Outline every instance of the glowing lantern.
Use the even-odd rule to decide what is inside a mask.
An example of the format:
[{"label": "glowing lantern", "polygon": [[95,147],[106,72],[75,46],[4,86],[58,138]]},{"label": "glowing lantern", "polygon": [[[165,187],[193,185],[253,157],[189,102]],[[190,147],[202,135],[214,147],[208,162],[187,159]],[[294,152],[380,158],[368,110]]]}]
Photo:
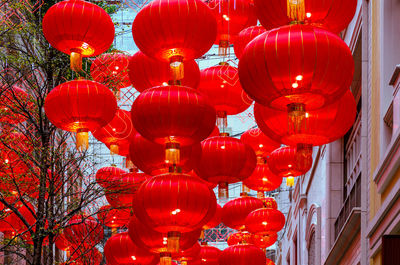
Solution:
[{"label": "glowing lantern", "polygon": [[90,69],[91,75],[94,81],[101,83],[114,90],[114,92],[118,92],[120,88],[124,88],[131,85],[129,78],[128,72],[129,56],[125,54],[121,53],[107,53],[99,56],[92,62]]},{"label": "glowing lantern", "polygon": [[228,237],[227,242],[228,246],[231,246],[239,244],[252,244],[254,235],[245,231],[243,232],[240,231],[232,234]]},{"label": "glowing lantern", "polygon": [[[267,248],[271,246],[277,241],[278,237],[277,233],[273,232],[270,233],[262,235],[253,235],[252,240],[253,238],[252,243],[256,246],[262,249],[263,249]],[[268,263],[266,264],[268,265]]]},{"label": "glowing lantern", "polygon": [[246,217],[245,224],[248,231],[257,235],[269,235],[273,232],[278,232],[284,227],[285,223],[285,217],[278,209],[277,211],[277,206],[276,202],[273,198],[269,198],[266,202],[265,208],[258,209],[253,211]]},{"label": "glowing lantern", "polygon": [[133,209],[138,219],[153,229],[163,233],[167,233],[168,243],[168,249],[179,249],[179,238],[181,233],[193,231],[200,228],[211,220],[215,213],[217,205],[215,195],[204,182],[194,177],[188,175],[176,173],[170,173],[155,177],[145,182],[138,190],[133,201]]},{"label": "glowing lantern", "polygon": [[93,131],[93,136],[98,140],[109,146],[111,154],[120,154],[120,146],[124,146],[129,145],[130,141],[136,133],[131,120],[129,111],[118,109],[113,119],[105,126],[97,130]]},{"label": "glowing lantern", "polygon": [[[100,7],[92,3],[80,0],[67,0],[55,4],[48,10],[43,19],[42,26],[44,35],[47,40],[54,48],[71,56],[71,68],[76,71],[82,71],[82,57],[96,56],[106,51],[113,43],[115,30],[114,25],[109,15]],[[64,23],[68,21],[71,23]]]},{"label": "glowing lantern", "polygon": [[77,133],[76,138],[78,149],[85,150],[88,148],[88,132],[93,131],[106,125],[113,119],[117,109],[117,102],[112,92],[106,87],[99,83],[87,80],[79,79],[81,80],[70,81],[62,84],[54,88],[46,97],[44,107],[48,119],[57,127],[64,130]]},{"label": "glowing lantern", "polygon": [[219,265],[248,265],[250,260],[252,265],[266,265],[266,260],[265,253],[259,248],[253,245],[249,244],[240,244],[238,245],[230,246],[223,251],[219,259]]},{"label": "glowing lantern", "polygon": [[103,229],[99,223],[92,217],[88,216],[84,214],[80,214],[72,217],[68,223],[68,227],[64,229],[64,234],[66,239],[73,245],[80,245],[84,240],[84,245],[89,247],[93,247],[99,243],[104,237]]},{"label": "glowing lantern", "polygon": [[290,117],[299,119],[305,115],[305,111],[320,108],[337,100],[347,91],[353,79],[354,65],[353,57],[347,44],[336,35],[325,30],[305,25],[290,25],[268,31],[260,35],[248,44],[239,62],[239,75],[242,86],[249,96],[259,103],[269,107],[288,111]]},{"label": "glowing lantern", "polygon": [[215,214],[211,220],[206,224],[203,227],[204,230],[213,228],[217,226],[221,223],[222,213],[222,208],[218,203],[217,206]]},{"label": "glowing lantern", "polygon": [[112,166],[108,167],[104,167],[100,169],[96,172],[96,180],[97,184],[98,184],[104,188],[107,188],[108,184],[109,186],[110,180],[114,178],[114,177],[118,177],[123,174],[127,173],[125,170],[118,168],[115,166]]},{"label": "glowing lantern", "polygon": [[172,254],[173,259],[179,261],[181,265],[188,265],[190,261],[193,261],[198,259],[200,255],[201,249],[201,247],[199,243],[195,243],[191,248],[187,249],[188,250],[181,251],[173,255]]},{"label": "glowing lantern", "polygon": [[285,25],[296,23],[303,24],[303,23],[326,28],[334,33],[338,33],[347,27],[353,18],[356,11],[357,4],[357,0],[350,0],[346,1],[340,0],[323,1],[317,0],[273,0],[269,1],[259,0],[254,0],[255,8],[259,19],[262,25],[266,28],[276,28]]},{"label": "glowing lantern", "polygon": [[165,159],[171,164],[178,164],[180,159],[180,147],[184,145],[190,145],[199,142],[208,136],[214,130],[215,122],[215,111],[204,96],[197,91],[191,88],[182,86],[171,85],[152,88],[146,90],[139,95],[133,103],[131,112],[133,125],[141,135],[149,140],[165,145],[166,154]]},{"label": "glowing lantern", "polygon": [[[277,142],[273,140],[267,136],[258,128],[252,128],[243,133],[241,137],[240,136],[241,141],[251,146],[255,152],[258,158],[262,157],[261,158],[265,159],[269,154],[271,152],[276,149],[280,147],[280,143]],[[260,160],[258,159],[258,162],[263,162],[265,161]]]},{"label": "glowing lantern", "polygon": [[[133,86],[137,91],[142,92],[146,89],[158,86],[167,85],[169,84],[169,81],[174,80],[174,77],[169,69],[169,64],[166,62],[153,59],[139,51],[129,58],[129,77],[131,82]],[[180,80],[181,85],[193,88],[197,88],[199,84],[200,78],[200,71],[197,63],[193,60],[188,60],[183,62],[184,68],[184,78]]]},{"label": "glowing lantern", "polygon": [[238,35],[234,43],[234,52],[238,59],[240,59],[247,44],[254,39],[254,38],[263,33],[267,31],[266,30],[265,28],[261,26],[252,26],[242,30]]},{"label": "glowing lantern", "polygon": [[249,213],[264,206],[263,201],[259,199],[253,197],[247,196],[247,193],[242,193],[240,197],[232,200],[225,204],[222,209],[222,222],[227,226],[233,229],[239,230],[243,230],[245,227],[245,220]]},{"label": "glowing lantern", "polygon": [[207,244],[202,244],[201,247],[200,257],[201,263],[199,264],[204,265],[219,265],[219,258],[222,252],[222,251],[215,247],[206,245]]},{"label": "glowing lantern", "polygon": [[199,0],[188,1],[182,0],[156,0],[151,2],[140,11],[136,16],[132,26],[132,32],[134,40],[139,49],[145,54],[156,59],[170,63],[171,70],[175,80],[179,80],[183,78],[183,61],[190,60],[200,57],[210,49],[216,38],[217,32],[217,28],[216,21],[211,10],[206,4]]},{"label": "glowing lantern", "polygon": [[243,184],[247,186],[247,187],[251,189],[259,192],[272,191],[276,189],[281,185],[282,181],[282,177],[271,172],[267,163],[259,163],[256,167],[252,174],[249,178],[243,180]]},{"label": "glowing lantern", "polygon": [[102,224],[113,229],[127,225],[130,219],[130,210],[126,209],[115,209],[110,206],[111,205],[106,205],[102,207],[101,207],[97,215],[100,222]]}]

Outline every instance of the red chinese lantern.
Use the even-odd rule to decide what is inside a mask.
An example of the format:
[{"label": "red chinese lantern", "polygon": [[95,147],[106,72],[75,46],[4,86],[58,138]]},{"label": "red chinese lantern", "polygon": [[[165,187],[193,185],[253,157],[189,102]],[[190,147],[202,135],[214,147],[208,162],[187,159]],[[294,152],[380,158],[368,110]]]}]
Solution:
[{"label": "red chinese lantern", "polygon": [[147,264],[152,264],[156,262],[157,258],[154,254],[148,252],[134,244],[130,238],[127,232],[112,235],[107,241],[104,248],[104,254],[108,263],[113,262],[116,264],[132,264],[136,265]]},{"label": "red chinese lantern", "polygon": [[223,56],[227,56],[227,51],[229,44],[234,42],[238,35],[240,31],[249,26],[257,24],[257,17],[255,16],[253,4],[247,0],[221,0],[217,1],[208,1],[208,4],[213,11],[217,21],[217,38],[215,44],[219,44],[219,55]]},{"label": "red chinese lantern", "polygon": [[127,173],[125,170],[118,168],[115,166],[111,166],[109,167],[104,167],[100,169],[96,172],[96,180],[97,184],[98,184],[104,188],[107,188],[110,184],[110,180],[114,178],[115,177],[119,178],[120,175]]},{"label": "red chinese lantern", "polygon": [[107,205],[100,207],[98,214],[97,212],[98,219],[100,222],[102,224],[113,229],[115,229],[119,227],[121,227],[128,224],[130,217],[130,210],[126,209],[115,209],[111,207],[113,206]]},{"label": "red chinese lantern", "polygon": [[261,26],[250,26],[250,27],[243,29],[238,35],[234,43],[234,51],[237,58],[240,59],[247,44],[254,39],[254,38],[263,33],[267,31],[266,30],[265,28]]},{"label": "red chinese lantern", "polygon": [[259,163],[256,167],[251,176],[243,181],[243,184],[247,186],[247,187],[251,189],[259,192],[272,191],[276,189],[281,185],[282,181],[282,177],[271,172],[267,163],[262,163],[264,164]]},{"label": "red chinese lantern", "polygon": [[201,71],[200,78],[200,83],[198,90],[210,98],[210,102],[214,107],[217,113],[218,118],[217,122],[219,126],[227,127],[227,115],[236,115],[246,110],[252,104],[253,100],[249,98],[242,88],[242,87],[239,81],[238,70],[236,67],[231,66],[227,63],[220,63],[220,65],[207,68]]},{"label": "red chinese lantern", "polygon": [[249,232],[262,235],[265,234],[269,234],[272,232],[278,232],[284,227],[285,223],[285,217],[279,210],[272,208],[262,208],[253,211],[247,216],[245,222],[246,228]]},{"label": "red chinese lantern", "polygon": [[165,160],[172,164],[179,164],[179,152],[180,146],[193,144],[202,140],[208,136],[213,131],[215,124],[215,111],[204,96],[197,91],[191,88],[182,86],[173,85],[169,86],[164,86],[148,89],[140,94],[133,103],[131,112],[133,125],[141,135],[149,140],[166,145],[166,153]]},{"label": "red chinese lantern", "polygon": [[131,84],[128,73],[129,56],[125,54],[121,53],[107,53],[99,56],[92,62],[90,69],[91,75],[94,81],[101,83],[109,87],[109,88],[113,88],[114,92],[118,92],[120,88],[124,88],[130,86]]},{"label": "red chinese lantern", "polygon": [[291,116],[298,117],[306,111],[320,108],[337,100],[347,91],[353,79],[354,65],[353,57],[347,44],[336,35],[325,30],[306,25],[290,25],[271,30],[260,35],[248,44],[239,63],[239,75],[243,88],[256,102],[272,108],[287,110]]},{"label": "red chinese lantern", "polygon": [[204,245],[201,245],[200,260],[201,258],[201,265],[219,265],[219,258],[222,252],[222,251],[215,247],[206,245],[202,244]]},{"label": "red chinese lantern", "polygon": [[132,26],[132,32],[135,43],[142,52],[148,56],[163,61],[169,62],[174,76],[174,80],[179,80],[183,78],[183,61],[190,60],[200,57],[210,49],[216,38],[217,32],[217,28],[216,21],[210,8],[200,0],[189,1],[179,0],[156,0],[151,2],[140,11],[136,16]]},{"label": "red chinese lantern", "polygon": [[[273,232],[270,233],[262,235],[253,235],[253,239],[252,243],[256,246],[262,249],[263,249],[267,248],[271,246],[277,241],[278,237],[277,233]],[[266,264],[268,265],[268,263]]]},{"label": "red chinese lantern", "polygon": [[105,126],[97,130],[93,131],[93,136],[98,140],[109,146],[111,154],[120,154],[120,146],[129,145],[130,141],[136,133],[136,131],[133,126],[130,115],[129,111],[118,109],[113,119]]},{"label": "red chinese lantern", "polygon": [[79,245],[83,243],[89,247],[93,247],[99,243],[103,239],[104,235],[103,233],[103,229],[99,223],[92,217],[88,216],[84,214],[79,214],[72,217],[68,223],[68,227],[64,229],[64,234],[66,239],[73,245]]},{"label": "red chinese lantern", "polygon": [[265,208],[269,208],[278,209],[278,207],[277,203],[275,199],[271,197],[266,197],[262,199]]},{"label": "red chinese lantern", "polygon": [[[42,25],[43,29],[43,33],[48,42],[56,49],[71,56],[71,68],[76,71],[82,70],[82,57],[87,57],[96,56],[104,52],[110,47],[114,40],[114,34],[115,32],[114,25],[109,15],[100,7],[92,3],[80,0],[67,0],[55,4],[47,11],[43,19]],[[69,20],[71,23],[64,23]]]},{"label": "red chinese lantern", "polygon": [[128,226],[129,228],[129,235],[132,240],[136,245],[140,247],[148,250],[154,253],[159,254],[160,260],[161,265],[167,265],[171,262],[172,254],[176,254],[180,252],[189,250],[197,241],[200,235],[200,230],[195,230],[188,232],[180,234],[179,245],[180,243],[179,249],[169,247],[168,234],[160,232],[153,230],[144,224],[139,221],[134,215],[130,221]]},{"label": "red chinese lantern", "polygon": [[[72,132],[76,132],[77,148],[82,150],[86,150],[88,146],[88,132],[93,131],[106,125],[113,119],[117,109],[117,102],[112,92],[102,84],[92,81],[80,79],[81,80],[70,81],[62,84],[54,88],[46,97],[44,107],[48,119],[57,127],[64,130]],[[77,3],[82,1],[77,0]]]},{"label": "red chinese lantern", "polygon": [[281,111],[266,107],[256,104],[254,110],[255,119],[260,129],[267,135],[273,139],[287,145],[295,146],[299,144],[313,146],[317,146],[327,144],[343,137],[353,124],[357,113],[355,100],[350,90],[348,90],[339,101],[335,103],[318,110],[305,112],[304,118],[299,119],[293,123],[288,115],[286,111]]},{"label": "red chinese lantern", "polygon": [[202,147],[201,157],[197,162],[195,168],[196,174],[208,182],[219,184],[219,198],[228,198],[228,183],[236,183],[250,176],[256,165],[256,156],[250,147],[243,143],[238,139],[226,136],[218,136],[216,137],[212,137],[205,140],[201,143]]},{"label": "red chinese lantern", "polygon": [[222,213],[222,208],[218,203],[217,206],[216,211],[212,219],[207,223],[203,226],[203,230],[209,229],[213,228],[217,226],[221,223]]},{"label": "red chinese lantern", "polygon": [[267,136],[258,128],[252,128],[243,133],[241,137],[240,138],[241,141],[251,146],[255,152],[258,158],[260,157],[265,158],[269,155],[269,153],[276,149],[280,147],[280,143],[277,142],[273,140]]},{"label": "red chinese lantern", "polygon": [[21,108],[29,104],[29,95],[22,89],[16,86],[10,87],[12,88],[7,88],[7,86],[0,86],[0,122],[7,124],[17,124],[26,121],[27,117],[21,112]]},{"label": "red chinese lantern", "polygon": [[[170,161],[166,161],[165,156],[165,146],[160,144],[154,143],[146,139],[138,133],[137,133],[131,142],[130,147],[130,159],[139,169],[147,174],[152,176],[161,174],[169,172]],[[201,150],[200,144],[196,142],[196,144],[188,146],[184,146],[180,147],[180,160],[177,164],[181,169],[185,173],[189,172],[193,169],[195,161],[200,154]]]},{"label": "red chinese lantern", "polygon": [[228,246],[231,246],[239,244],[252,244],[254,235],[245,231],[243,232],[240,231],[232,234],[228,237],[227,242]]},{"label": "red chinese lantern", "polygon": [[115,176],[114,178],[110,179],[109,184],[106,191],[106,198],[108,202],[112,207],[117,208],[124,208],[132,206],[132,201],[139,187],[146,181],[148,177],[146,174],[138,172],[138,169],[131,169],[130,173],[122,174],[119,176]]},{"label": "red chinese lantern", "polygon": [[173,255],[172,254],[173,259],[179,261],[181,265],[188,265],[190,261],[194,261],[198,259],[200,255],[201,249],[201,247],[199,243],[195,243],[192,247],[186,250],[182,251],[179,252]]},{"label": "red chinese lantern", "polygon": [[71,243],[67,240],[62,232],[56,236],[55,241],[54,241],[56,246],[59,250],[68,251],[71,246]]},{"label": "red chinese lantern", "polygon": [[249,244],[240,244],[238,245],[230,246],[223,251],[219,259],[219,265],[247,265],[251,261],[251,265],[266,265],[266,260],[265,253],[259,248],[253,245]]},{"label": "red chinese lantern", "polygon": [[233,229],[239,230],[243,230],[245,227],[245,220],[249,213],[264,206],[263,201],[259,199],[253,197],[247,196],[247,193],[242,193],[240,197],[232,200],[225,204],[222,209],[222,222],[227,226]]},{"label": "red chinese lantern", "polygon": [[[138,91],[142,92],[146,89],[158,86],[168,85],[169,81],[174,80],[174,76],[169,69],[169,64],[166,62],[153,59],[147,56],[140,51],[139,51],[129,58],[129,77],[133,87]],[[184,77],[180,81],[181,85],[193,88],[197,88],[199,84],[200,80],[200,71],[197,63],[193,60],[188,60],[183,62],[184,68]]]},{"label": "red chinese lantern", "polygon": [[71,253],[73,253],[71,258],[69,259],[75,261],[72,263],[69,262],[66,264],[71,265],[98,265],[102,264],[103,257],[102,255],[97,248],[84,246],[85,247],[79,246],[75,246],[71,251]]},{"label": "red chinese lantern", "polygon": [[197,178],[188,175],[176,173],[170,173],[155,177],[145,182],[138,190],[133,201],[133,209],[138,219],[153,229],[160,232],[168,234],[168,249],[179,249],[179,238],[181,233],[193,231],[200,228],[211,220],[215,213],[217,205],[215,195],[212,190],[209,189],[205,183]]},{"label": "red chinese lantern", "polygon": [[275,28],[293,23],[310,24],[314,26],[323,27],[335,33],[338,33],[347,27],[353,18],[356,10],[357,4],[357,0],[333,0],[329,1],[309,0],[273,0],[268,2],[261,0],[254,0],[256,12],[261,24],[266,28]]}]

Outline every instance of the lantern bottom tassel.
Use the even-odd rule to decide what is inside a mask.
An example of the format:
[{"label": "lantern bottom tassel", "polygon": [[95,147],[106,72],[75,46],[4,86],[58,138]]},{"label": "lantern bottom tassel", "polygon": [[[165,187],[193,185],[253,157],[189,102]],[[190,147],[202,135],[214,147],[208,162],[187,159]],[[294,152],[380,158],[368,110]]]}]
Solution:
[{"label": "lantern bottom tassel", "polygon": [[220,56],[226,56],[228,55],[229,41],[227,40],[221,40],[219,41],[218,54]]},{"label": "lantern bottom tassel", "polygon": [[168,143],[166,144],[165,153],[165,163],[169,165],[179,165],[180,161],[180,144],[178,143]]},{"label": "lantern bottom tassel", "polygon": [[287,15],[292,21],[299,22],[303,22],[305,19],[305,5],[304,0],[287,0]]},{"label": "lantern bottom tassel", "polygon": [[88,140],[89,136],[88,135],[88,131],[84,129],[79,129],[76,134],[76,146],[78,150],[83,151],[87,150],[89,145],[89,141]]},{"label": "lantern bottom tassel", "polygon": [[220,184],[219,182],[218,189],[218,195],[219,199],[222,199],[227,200],[229,197],[229,186],[227,182],[221,182]]},{"label": "lantern bottom tassel", "polygon": [[172,254],[168,253],[163,252],[165,253],[160,253],[160,263],[158,264],[163,265],[170,265],[172,264],[171,259],[172,261],[171,256],[171,255]]},{"label": "lantern bottom tassel", "polygon": [[111,155],[115,155],[119,154],[119,146],[116,144],[111,144],[110,147],[110,153]]},{"label": "lantern bottom tassel", "polygon": [[181,56],[174,56],[170,58],[170,69],[171,75],[174,81],[178,80],[182,80],[184,77],[184,70],[183,57]]},{"label": "lantern bottom tassel", "polygon": [[179,244],[181,233],[176,231],[169,231],[167,235],[167,250],[172,253],[176,253],[179,252]]},{"label": "lantern bottom tassel", "polygon": [[82,57],[81,53],[77,52],[71,52],[70,57],[70,66],[73,71],[77,72],[81,72],[82,70]]},{"label": "lantern bottom tassel", "polygon": [[287,177],[286,181],[286,185],[289,187],[293,187],[294,185],[294,177],[292,176],[288,177]]}]

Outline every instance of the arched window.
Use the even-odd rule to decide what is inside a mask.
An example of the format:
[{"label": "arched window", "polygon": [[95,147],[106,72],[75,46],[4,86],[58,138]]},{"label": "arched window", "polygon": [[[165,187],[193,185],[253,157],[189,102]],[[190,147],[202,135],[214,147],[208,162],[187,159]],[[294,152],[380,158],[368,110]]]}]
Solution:
[{"label": "arched window", "polygon": [[315,237],[315,233],[314,231],[310,237],[308,253],[308,265],[315,265],[316,249]]}]

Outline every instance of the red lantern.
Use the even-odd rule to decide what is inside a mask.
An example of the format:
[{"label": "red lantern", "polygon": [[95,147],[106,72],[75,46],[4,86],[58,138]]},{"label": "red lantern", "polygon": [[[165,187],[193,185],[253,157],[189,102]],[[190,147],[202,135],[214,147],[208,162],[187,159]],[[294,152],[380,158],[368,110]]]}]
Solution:
[{"label": "red lantern", "polygon": [[[153,59],[139,51],[129,58],[129,77],[131,82],[133,86],[137,91],[142,92],[146,89],[158,86],[168,85],[169,81],[174,80],[174,76],[169,69],[169,64],[166,62]],[[200,80],[200,71],[197,63],[193,60],[188,60],[183,62],[184,68],[184,78],[179,81],[181,81],[181,85],[193,88],[197,88],[199,84]]]},{"label": "red lantern", "polygon": [[109,167],[104,167],[100,169],[96,172],[96,180],[97,184],[98,184],[104,188],[107,188],[110,184],[110,180],[114,178],[115,177],[119,178],[120,175],[127,173],[125,170],[118,168],[115,166],[111,166]]},{"label": "red lantern", "polygon": [[[80,0],[67,0],[55,4],[47,11],[43,19],[42,26],[44,35],[47,40],[54,48],[71,56],[71,68],[74,70],[82,70],[82,57],[96,56],[104,52],[110,47],[114,40],[114,34],[115,32],[114,25],[109,15],[100,7],[92,3]],[[71,23],[64,23],[68,21]]]},{"label": "red lantern", "polygon": [[120,146],[129,145],[130,141],[136,133],[131,120],[129,111],[118,109],[114,117],[111,122],[110,122],[105,126],[93,132],[93,136],[98,140],[102,142],[108,146],[110,146],[110,150],[111,154],[120,154]]},{"label": "red lantern", "polygon": [[263,203],[264,203],[264,207],[267,208],[278,209],[278,207],[277,203],[275,199],[271,197],[266,197],[262,199]]},{"label": "red lantern", "polygon": [[[86,150],[88,146],[88,131],[93,131],[106,125],[113,119],[117,109],[117,103],[113,94],[108,88],[101,84],[96,82],[81,79],[64,83],[54,88],[46,97],[44,107],[47,117],[55,126],[64,130],[77,133],[77,145],[78,149]],[[82,2],[78,0],[77,3]]]},{"label": "red lantern", "polygon": [[[277,233],[273,232],[270,233],[262,235],[253,235],[253,239],[252,243],[256,246],[262,249],[263,249],[267,248],[271,246],[276,242],[278,237]],[[266,264],[268,265],[268,263]]]},{"label": "red lantern", "polygon": [[104,235],[103,233],[103,229],[99,223],[92,217],[88,216],[84,214],[80,214],[72,217],[68,223],[68,227],[64,229],[64,233],[65,237],[71,244],[76,245],[81,245],[83,240],[85,246],[93,247],[99,243],[103,239]]},{"label": "red lantern", "polygon": [[256,11],[261,24],[266,28],[276,28],[281,26],[299,22],[325,28],[336,33],[338,33],[347,27],[353,18],[356,10],[357,4],[357,0],[333,0],[329,1],[311,0],[302,0],[298,1],[292,0],[272,0],[267,2],[263,0],[254,0]]},{"label": "red lantern", "polygon": [[303,118],[294,121],[293,123],[286,111],[280,111],[276,110],[256,104],[254,110],[255,119],[259,127],[265,134],[279,142],[289,145],[295,146],[301,144],[312,146],[324,145],[334,141],[344,136],[348,130],[352,127],[357,113],[355,100],[350,90],[348,90],[339,101],[335,103],[318,110],[306,112]]},{"label": "red lantern", "polygon": [[285,223],[285,217],[279,210],[272,208],[262,208],[253,211],[247,216],[245,221],[246,229],[252,233],[261,235],[268,234],[268,235],[272,232],[278,232],[284,227]]},{"label": "red lantern", "polygon": [[116,92],[121,88],[127,87],[131,85],[129,78],[128,72],[129,56],[125,54],[121,53],[108,53],[98,56],[92,63],[90,69],[91,75],[94,81],[101,83],[111,88]]},{"label": "red lantern", "polygon": [[69,262],[66,264],[71,265],[98,265],[102,264],[103,257],[102,255],[97,248],[84,246],[84,247],[80,246],[76,246],[76,248],[71,250],[72,255],[71,260],[74,260],[73,264]]},{"label": "red lantern", "polygon": [[226,63],[220,63],[220,65],[207,68],[201,71],[200,80],[200,84],[198,90],[207,96],[217,112],[217,117],[223,120],[225,124],[218,124],[227,127],[226,121],[227,115],[236,115],[246,110],[252,104],[253,100],[249,98],[242,88],[242,87],[239,81],[238,73],[238,69]]},{"label": "red lantern", "polygon": [[291,25],[275,29],[262,34],[257,37],[247,45],[239,63],[239,75],[243,88],[256,102],[273,108],[286,110],[296,115],[300,110],[307,111],[320,108],[337,100],[347,91],[353,79],[354,65],[353,57],[347,44],[336,35],[325,30],[305,25]]},{"label": "red lantern", "polygon": [[187,264],[191,261],[194,261],[198,259],[200,255],[201,249],[201,247],[199,243],[195,243],[192,247],[186,250],[182,251],[173,255],[173,259],[179,261],[181,265],[189,265]]},{"label": "red lantern", "polygon": [[200,57],[210,49],[216,38],[217,28],[216,21],[210,8],[200,0],[187,1],[181,0],[156,0],[151,2],[140,11],[136,16],[132,26],[132,32],[134,40],[139,49],[146,55],[162,61],[169,62],[174,75],[174,80],[178,80],[183,78],[183,61],[190,60]]},{"label": "red lantern", "polygon": [[234,43],[234,51],[237,58],[240,59],[247,44],[254,39],[254,38],[263,33],[267,31],[266,30],[265,28],[261,26],[252,26],[242,30],[238,35]]},{"label": "red lantern", "polygon": [[119,176],[115,176],[114,178],[110,179],[109,184],[106,191],[106,198],[109,204],[115,208],[124,208],[132,206],[132,201],[139,187],[146,181],[148,177],[146,174],[138,172],[138,170],[132,169],[129,173],[123,174]]},{"label": "red lantern", "polygon": [[[167,173],[171,164],[168,160],[168,163],[165,158],[165,146],[152,142],[146,139],[138,133],[137,133],[131,142],[130,147],[130,159],[139,169],[147,174],[152,176]],[[200,144],[199,143],[189,146],[182,146],[180,149],[180,160],[177,166],[181,167],[182,172],[188,173],[193,169],[195,161],[200,154],[201,150]]]},{"label": "red lantern", "polygon": [[217,206],[216,211],[213,217],[208,223],[203,226],[203,230],[209,229],[213,228],[217,226],[221,223],[222,213],[222,208],[218,203]]},{"label": "red lantern", "polygon": [[225,204],[222,209],[222,222],[227,226],[233,229],[240,230],[244,229],[245,225],[245,220],[249,213],[264,206],[262,200],[252,197],[246,195],[246,193],[242,193],[240,197],[232,200]]},{"label": "red lantern", "polygon": [[108,263],[116,262],[113,264],[133,264],[137,265],[146,264],[153,264],[158,258],[154,255],[144,250],[133,243],[129,236],[127,232],[124,233],[116,234],[110,237],[107,241],[104,248],[104,254]]},{"label": "red lantern", "polygon": [[252,265],[266,265],[266,260],[265,253],[259,248],[253,245],[247,244],[240,244],[238,245],[230,246],[223,251],[219,259],[219,265],[248,265],[250,260]]},{"label": "red lantern", "polygon": [[206,245],[202,245],[201,248],[200,256],[201,262],[200,264],[203,265],[219,265],[219,258],[222,252],[222,251],[215,247]]},{"label": "red lantern", "polygon": [[[200,159],[197,162],[195,169],[196,174],[208,182],[216,183],[219,184],[219,198],[228,198],[228,183],[236,183],[250,176],[256,165],[256,158],[254,152],[250,147],[243,143],[238,139],[225,136],[219,136],[217,137],[212,137],[207,139],[202,142],[202,150]],[[244,171],[249,174],[246,175]]]},{"label": "red lantern", "polygon": [[209,1],[208,4],[213,11],[217,21],[217,38],[215,44],[219,44],[219,55],[223,56],[227,56],[227,51],[229,44],[234,42],[238,35],[240,31],[249,26],[257,24],[257,17],[255,16],[253,4],[247,0],[222,0],[218,1]]},{"label": "red lantern", "polygon": [[178,253],[180,251],[185,251],[191,248],[197,241],[200,235],[200,230],[195,230],[185,233],[180,233],[179,244],[180,244],[179,249],[174,248],[170,248],[168,244],[168,234],[155,231],[148,227],[144,224],[139,221],[134,215],[129,222],[129,235],[133,242],[138,246],[142,248],[147,249],[152,252],[159,254],[161,264],[165,265],[171,261],[172,255]]},{"label": "red lantern", "polygon": [[169,249],[179,248],[179,237],[180,233],[189,232],[198,229],[211,220],[215,213],[217,205],[215,195],[201,180],[184,174],[174,173],[170,173],[155,177],[145,182],[138,190],[133,201],[133,209],[138,219],[153,229],[163,233],[168,233],[168,239]]},{"label": "red lantern", "polygon": [[265,159],[269,154],[271,152],[276,149],[280,147],[280,143],[277,142],[273,140],[267,136],[258,128],[252,128],[245,132],[244,132],[240,138],[241,141],[251,146],[255,152],[258,158],[261,157]]},{"label": "red lantern", "polygon": [[108,205],[104,205],[106,206],[101,207],[98,213],[97,212],[98,219],[100,222],[102,224],[113,229],[120,227],[121,227],[128,224],[130,217],[130,210],[126,209],[115,209],[111,207],[113,206]]},{"label": "red lantern", "polygon": [[250,177],[244,180],[243,179],[243,184],[247,186],[247,187],[251,189],[259,192],[272,191],[276,189],[281,185],[282,181],[282,177],[275,174],[271,172],[267,163],[262,163],[264,164],[258,164]]},{"label": "red lantern", "polygon": [[68,251],[71,246],[71,243],[67,240],[62,232],[56,236],[55,241],[54,241],[56,246],[59,250]]},{"label": "red lantern", "polygon": [[27,117],[21,112],[21,107],[22,107],[29,103],[29,95],[22,89],[16,86],[10,87],[12,88],[7,88],[7,86],[0,86],[1,90],[0,95],[0,122],[7,124],[17,124],[26,121]]},{"label": "red lantern", "polygon": [[246,232],[237,232],[232,234],[228,237],[227,242],[228,246],[231,246],[239,244],[253,244],[253,239],[254,235],[250,233]]}]

